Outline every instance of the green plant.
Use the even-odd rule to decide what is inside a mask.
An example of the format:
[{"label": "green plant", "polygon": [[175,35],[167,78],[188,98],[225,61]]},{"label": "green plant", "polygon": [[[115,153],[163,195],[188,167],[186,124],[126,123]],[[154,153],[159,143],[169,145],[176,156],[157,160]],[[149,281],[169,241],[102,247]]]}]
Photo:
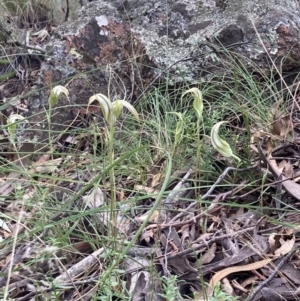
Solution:
[{"label": "green plant", "polygon": [[[280,91],[276,91],[274,83],[266,77],[262,82],[255,81],[255,76],[246,68],[248,64],[245,58],[228,55],[223,63],[228,76],[222,78],[213,75],[209,81],[199,83],[200,90],[196,88],[188,88],[168,87],[168,83],[153,88],[151,93],[146,93],[136,109],[142,121],[137,129],[135,118],[130,116],[123,119],[118,119],[121,110],[114,109],[110,97],[99,96],[93,100],[101,99],[106,125],[106,130],[97,123],[88,124],[87,128],[76,128],[76,137],[72,141],[72,149],[65,152],[55,138],[51,123],[51,117],[60,97],[65,94],[62,88],[55,87],[51,92],[47,113],[49,140],[45,146],[53,150],[55,145],[55,157],[63,157],[61,165],[56,171],[41,175],[37,172],[30,174],[23,169],[14,167],[8,159],[2,166],[3,176],[13,171],[19,176],[26,178],[26,187],[21,180],[8,198],[2,196],[1,210],[5,210],[5,201],[8,205],[13,198],[21,200],[26,196],[25,213],[32,213],[24,223],[28,231],[15,237],[19,246],[30,239],[40,238],[36,245],[61,248],[66,258],[45,257],[46,261],[57,259],[62,269],[67,269],[71,262],[78,262],[84,256],[73,247],[78,242],[90,245],[93,251],[105,245],[105,256],[99,258],[102,274],[93,282],[89,282],[94,300],[126,300],[130,298],[125,294],[123,273],[119,264],[124,258],[128,250],[138,242],[153,213],[160,210],[162,200],[173,186],[170,179],[173,172],[186,167],[196,167],[197,176],[192,175],[191,180],[200,183],[196,189],[199,197],[215,183],[228,161],[215,159],[212,145],[222,156],[231,157],[238,161],[246,156],[248,166],[253,163],[253,150],[249,146],[254,130],[261,129],[267,130],[273,121],[268,114],[272,100],[283,96]],[[224,192],[232,189],[233,194],[217,203],[233,211],[239,208],[265,210],[265,197],[272,189],[266,172],[260,180],[258,173],[245,172],[228,173],[217,185],[216,193],[220,195]],[[148,211],[148,203],[152,206],[145,222],[127,236],[118,234],[118,249],[111,244],[110,234],[115,230],[117,210],[125,212],[126,217],[137,225],[133,218],[142,211]],[[94,199],[96,189],[108,188],[112,202],[107,201],[103,206],[91,209],[82,202],[87,193]],[[166,300],[180,300],[176,275],[163,279],[164,296]],[[54,300],[63,298],[63,293],[71,288],[53,286],[52,297],[50,293],[37,293],[37,299]],[[226,294],[219,285],[210,300],[236,301],[235,297]],[[242,194],[256,188],[257,195],[251,201],[231,201],[238,193]],[[147,186],[155,175],[162,175],[152,192],[139,191],[139,184]],[[16,125],[25,121],[19,119],[7,126],[11,143],[15,143]],[[27,277],[40,285],[46,284],[50,287],[53,282],[51,271],[47,271],[46,279],[36,281],[33,274]],[[38,265],[40,256],[25,261],[28,270]],[[110,216],[109,232],[97,215]],[[78,146],[82,136],[90,138],[83,152]],[[12,249],[13,238],[1,242],[1,248]],[[209,220],[205,217],[198,222],[205,234],[205,222],[209,227]],[[210,198],[197,203],[201,209],[211,203]],[[219,130],[225,120],[229,125],[222,133],[223,140],[219,135]],[[116,205],[116,195],[119,191],[118,184],[124,194]],[[81,277],[82,282],[89,278],[93,271],[88,270]],[[74,278],[74,284],[80,295],[84,286],[75,284],[79,278]],[[248,182],[241,187],[234,190],[240,178]],[[186,196],[181,202],[196,202],[194,197]],[[150,273],[157,277],[157,272],[155,262],[151,268]],[[50,230],[48,234],[43,236],[44,229]],[[9,220],[4,213],[1,218]],[[252,62],[252,68],[259,70]],[[202,106],[205,99],[205,112]],[[203,288],[206,279],[202,278]],[[154,232],[153,239],[157,239]],[[176,207],[174,211],[182,208]]]},{"label": "green plant", "polygon": [[54,153],[53,142],[52,144],[51,133],[51,118],[53,110],[53,106],[54,108],[57,104],[60,98],[64,95],[69,99],[68,97],[69,93],[68,89],[65,87],[60,85],[56,85],[51,91],[48,100],[49,107],[49,111],[46,110],[46,114],[47,118],[49,132],[48,130],[49,138],[50,153],[52,154]]},{"label": "green plant", "polygon": [[178,122],[177,120],[176,127],[174,136],[174,140],[172,150],[172,156],[173,158],[176,150],[177,145],[179,144],[182,139],[184,127],[184,123],[183,114],[181,113],[175,112],[171,112],[168,114],[173,114],[177,116],[178,118]]},{"label": "green plant", "polygon": [[[181,97],[181,102],[184,96],[190,93],[192,94],[194,99],[193,103],[193,107],[195,111],[197,116],[196,127],[196,133],[195,131],[196,139],[196,157],[198,177],[200,180],[200,176],[201,148],[201,141],[200,134],[201,126],[200,122],[202,122],[203,108],[203,99],[202,92],[197,88],[191,88],[184,92]],[[225,140],[221,139],[218,133],[219,131],[219,127],[226,121],[222,121],[217,123],[212,127],[211,134],[210,139],[211,137],[211,142],[214,148],[222,155],[226,157],[234,157],[238,162],[242,161],[238,157],[234,155],[229,144]],[[176,114],[179,119],[176,126],[174,144],[173,155],[175,149],[181,138],[184,130],[183,125],[183,118],[181,113],[171,112],[172,114]]]},{"label": "green plant", "polygon": [[164,293],[160,295],[166,300],[171,301],[177,301],[181,299],[181,297],[177,284],[178,280],[176,275],[170,275],[169,277],[165,276],[162,277],[163,285],[162,285],[164,292]]},{"label": "green plant", "polygon": [[224,123],[226,122],[222,121],[214,125],[211,131],[211,141],[213,146],[219,153],[225,157],[232,157],[238,161],[239,162],[242,160],[235,155],[234,155],[230,146],[226,141],[220,138],[219,133],[219,127]]},{"label": "green plant", "polygon": [[18,114],[12,114],[7,120],[8,130],[9,138],[10,142],[16,150],[16,146],[15,142],[16,134],[17,129],[18,121],[23,121],[27,122],[24,117]]},{"label": "green plant", "polygon": [[[203,107],[203,98],[202,93],[199,89],[194,87],[194,88],[189,89],[183,93],[181,97],[181,101],[182,101],[184,96],[190,93],[192,94],[194,99],[193,103],[193,107],[196,113],[197,120],[196,123],[196,169],[197,177],[200,181],[201,173],[201,166],[200,168],[201,162],[201,140],[200,135],[201,125],[204,105]],[[198,190],[198,194],[200,195],[200,189],[196,189]]]},{"label": "green plant", "polygon": [[[9,135],[8,136],[10,143],[18,158],[20,159],[20,156],[19,151],[18,153],[18,148],[16,144],[16,137],[17,127],[19,123],[24,122],[28,122],[24,117],[18,114],[12,114],[7,120],[7,126],[8,124],[7,130]],[[20,160],[21,163],[21,165],[23,165],[22,161]]]},{"label": "green plant", "polygon": [[[88,105],[92,104],[95,100],[98,102],[102,111],[105,120],[108,126],[108,149],[109,165],[113,166],[114,163],[114,143],[115,125],[117,120],[120,116],[123,109],[125,107],[132,113],[135,118],[139,121],[139,117],[137,112],[133,106],[124,100],[117,100],[113,102],[106,96],[102,94],[96,94],[91,96],[88,102]],[[110,168],[110,186],[111,190],[110,211],[110,227],[112,236],[115,240],[117,237],[117,226],[116,197],[115,178],[114,171],[114,167]]]},{"label": "green plant", "polygon": [[213,293],[213,295],[210,300],[211,301],[237,301],[238,299],[239,298],[231,295],[230,295],[222,290],[220,282],[215,286]]}]

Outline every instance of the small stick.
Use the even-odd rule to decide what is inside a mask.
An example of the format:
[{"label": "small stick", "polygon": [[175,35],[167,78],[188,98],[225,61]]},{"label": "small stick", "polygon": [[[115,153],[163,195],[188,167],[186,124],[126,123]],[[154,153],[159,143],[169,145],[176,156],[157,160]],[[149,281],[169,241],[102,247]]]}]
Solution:
[{"label": "small stick", "polygon": [[175,258],[187,255],[201,249],[201,248],[206,247],[211,244],[218,241],[223,240],[227,238],[231,238],[239,235],[240,234],[250,231],[253,231],[256,226],[252,226],[235,232],[217,237],[215,237],[198,245],[198,246],[193,248],[193,247],[177,253],[168,257],[169,260]]},{"label": "small stick", "polygon": [[[217,180],[210,188],[202,197],[201,199],[204,200],[209,198],[211,194],[219,183],[223,180],[228,173],[233,170],[240,171],[244,171],[256,168],[258,165],[258,164],[251,167],[240,169],[232,167],[227,167],[224,171],[218,178]],[[192,203],[185,209],[185,212],[182,212],[175,216],[170,222],[170,223],[174,222],[178,219],[184,216],[186,213],[187,212],[198,204],[198,201],[196,201]],[[212,203],[206,211],[207,212],[217,205],[215,201],[214,203]],[[230,193],[232,192],[231,190]],[[219,200],[218,198],[217,201]]]},{"label": "small stick", "polygon": [[294,254],[295,253],[297,249],[295,247],[295,249],[285,256],[275,268],[271,275],[270,274],[269,278],[259,284],[246,301],[250,301],[254,299],[254,298],[262,289],[264,287],[268,284],[270,283],[280,270]]}]

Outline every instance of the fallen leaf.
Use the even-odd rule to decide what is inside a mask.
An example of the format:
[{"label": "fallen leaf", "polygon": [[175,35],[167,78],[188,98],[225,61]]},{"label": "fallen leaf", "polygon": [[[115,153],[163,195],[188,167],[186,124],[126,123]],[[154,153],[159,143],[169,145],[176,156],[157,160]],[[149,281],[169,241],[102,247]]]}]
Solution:
[{"label": "fallen leaf", "polygon": [[292,131],[294,127],[289,114],[285,116],[282,119],[282,125],[280,131],[280,135],[282,138],[286,138],[288,134]]},{"label": "fallen leaf", "polygon": [[259,278],[257,277],[259,276],[254,275],[256,276],[251,276],[249,277],[240,284],[241,286],[241,287],[245,288],[250,285],[253,286]]},{"label": "fallen leaf", "polygon": [[[135,184],[134,189],[138,191],[147,193],[148,194],[158,194],[159,192],[160,191],[156,190],[153,188],[142,185],[136,185]],[[152,196],[155,197],[155,195]]]},{"label": "fallen leaf", "polygon": [[215,254],[217,247],[216,243],[213,243],[212,245],[203,256],[200,257],[199,262],[201,265],[209,263],[214,259],[215,255]]},{"label": "fallen leaf", "polygon": [[36,40],[40,39],[42,41],[48,37],[50,38],[50,35],[46,28],[43,29],[35,33],[31,34],[33,36],[37,36]]},{"label": "fallen leaf", "polygon": [[227,278],[223,278],[221,282],[222,282],[221,286],[222,290],[228,294],[229,295],[233,296],[234,294],[234,290],[229,281]]},{"label": "fallen leaf", "polygon": [[10,229],[4,220],[0,219],[0,227],[6,231],[7,232],[11,233],[11,230]]},{"label": "fallen leaf", "polygon": [[57,169],[59,164],[61,163],[62,159],[63,158],[58,158],[56,159],[41,163],[42,164],[34,164],[32,168],[32,169],[29,170],[29,173],[36,173],[45,174],[52,173]]},{"label": "fallen leaf", "polygon": [[[296,183],[293,181],[289,180],[284,176],[282,176],[282,180],[283,180],[282,184],[286,191],[292,196],[298,200],[300,200],[300,185]],[[261,160],[268,166],[269,166],[270,170],[275,178],[277,179],[281,174],[278,169],[277,165],[276,160],[272,160],[272,156],[271,156],[267,159],[263,153],[263,152],[259,143],[258,142],[258,147],[257,147],[259,154]]]},{"label": "fallen leaf", "polygon": [[275,256],[278,257],[283,256],[290,252],[294,246],[295,244],[295,237],[294,235],[292,239],[288,239],[284,241],[283,239],[279,242],[281,242],[281,247],[274,252]]},{"label": "fallen leaf", "polygon": [[279,234],[274,233],[270,234],[268,241],[270,249],[270,251],[273,255],[275,251],[279,246],[279,240],[281,235]]},{"label": "fallen leaf", "polygon": [[[159,216],[161,215],[159,211],[157,210],[155,210],[151,216],[149,220],[149,222],[158,222]],[[145,213],[147,214],[144,214],[135,218],[135,220],[142,223],[143,222],[148,218],[149,213]]]},{"label": "fallen leaf", "polygon": [[294,169],[294,166],[288,162],[287,162],[284,167],[284,170],[285,176],[289,178],[293,176],[294,172],[293,173]]},{"label": "fallen leaf", "polygon": [[215,287],[217,283],[221,281],[221,279],[222,279],[233,273],[244,271],[249,271],[261,268],[265,266],[270,263],[273,259],[266,259],[253,263],[247,265],[230,267],[218,272],[214,275],[210,281],[210,284],[207,293],[208,296],[212,296],[214,287]]},{"label": "fallen leaf", "polygon": [[154,236],[154,234],[153,230],[146,230],[148,231],[144,231],[141,236],[140,240],[146,242],[147,245],[150,245],[151,238],[152,240]]},{"label": "fallen leaf", "polygon": [[282,126],[281,125],[281,119],[277,119],[274,123],[273,125],[272,132],[275,135],[280,136]]},{"label": "fallen leaf", "polygon": [[157,173],[157,174],[153,176],[151,184],[151,187],[154,187],[161,182],[164,176],[164,174],[162,173]]}]

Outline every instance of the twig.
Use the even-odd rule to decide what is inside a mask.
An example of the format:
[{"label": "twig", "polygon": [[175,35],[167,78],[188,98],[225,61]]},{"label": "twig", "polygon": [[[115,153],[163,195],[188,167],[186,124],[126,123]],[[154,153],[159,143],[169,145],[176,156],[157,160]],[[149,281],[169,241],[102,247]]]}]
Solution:
[{"label": "twig", "polygon": [[[232,167],[227,167],[224,171],[218,178],[217,180],[210,188],[201,198],[203,200],[210,198],[211,193],[213,192],[216,187],[226,176],[229,172],[234,170],[237,171],[246,171],[252,169],[253,169],[259,166],[257,163],[256,165],[246,168],[240,169]],[[185,212],[182,212],[175,216],[170,222],[170,223],[173,222],[182,217],[191,209],[197,205],[200,202],[196,201],[192,203],[185,209]],[[207,212],[216,206],[216,202],[212,204],[211,204],[207,210],[204,212]],[[232,192],[231,190],[230,193]]]},{"label": "twig", "polygon": [[231,238],[239,235],[245,232],[252,231],[255,229],[256,225],[255,225],[235,232],[217,237],[215,237],[198,245],[197,247],[193,247],[177,253],[168,257],[169,260],[175,258],[187,255],[201,249],[201,248],[206,247],[211,244],[218,241],[223,240],[227,238]]},{"label": "twig", "polygon": [[285,256],[275,268],[271,275],[270,274],[269,278],[259,284],[246,301],[250,301],[253,300],[256,295],[261,291],[263,287],[270,283],[280,270],[294,254],[296,252],[297,248],[295,248],[295,249]]},{"label": "twig", "polygon": [[[46,54],[46,51],[45,50],[40,48],[41,47],[37,47],[29,45],[24,44],[18,41],[14,41],[16,40],[12,41],[12,43],[25,49],[29,49],[38,51],[42,54]],[[31,54],[29,53],[28,53],[29,55]]]},{"label": "twig", "polygon": [[[179,196],[182,197],[181,193],[185,192],[187,187],[184,187],[184,185],[186,181],[191,175],[191,173],[194,171],[191,169],[189,169],[187,173],[185,175],[174,188],[169,194],[166,199],[163,200],[162,204],[166,207],[173,207],[174,204],[173,203]],[[186,188],[182,191],[182,187]],[[178,195],[179,194],[181,195]]]},{"label": "twig", "polygon": [[[206,193],[206,194],[203,195],[201,199],[204,200],[209,197],[209,196],[220,182],[223,180],[228,173],[229,171],[237,169],[232,167],[227,167],[223,173],[221,174],[217,180]],[[170,222],[170,223],[175,221],[180,218],[184,216],[186,213],[187,212],[194,207],[198,204],[198,201],[196,201],[192,203],[186,208],[185,212],[182,212],[175,216]]]},{"label": "twig", "polygon": [[3,300],[7,300],[5,299],[7,298],[9,293],[8,290],[9,283],[12,276],[12,271],[14,266],[21,261],[21,256],[23,249],[22,247],[17,250],[17,252],[16,253],[17,244],[17,240],[20,226],[23,215],[23,211],[21,211],[18,218],[17,223],[16,231],[12,246],[11,260],[7,268],[5,266],[5,270],[9,273],[8,274],[1,278],[1,282],[0,286],[2,286],[6,279],[6,285],[4,289],[4,293]]},{"label": "twig", "polygon": [[177,64],[181,62],[184,62],[190,60],[195,59],[195,57],[185,57],[171,64],[162,70],[151,82],[144,90],[142,94],[134,101],[135,104],[139,102],[140,100],[151,87],[153,87],[153,85],[163,74],[165,72],[170,69]]},{"label": "twig", "polygon": [[[247,196],[252,194],[257,191],[261,190],[261,187],[259,187],[252,189],[252,190],[245,193],[245,194],[233,196],[226,196],[226,199],[230,200],[245,199]],[[287,181],[290,180],[292,180],[299,176],[300,175],[293,175],[293,176],[276,181],[270,183],[264,184],[265,187],[269,186],[273,186]],[[219,195],[212,194],[207,197],[209,198],[217,198],[218,196]]]},{"label": "twig", "polygon": [[[11,258],[12,258],[8,266],[4,266],[1,270],[0,272],[1,274],[5,274],[7,271],[9,274],[10,269],[11,269],[17,264],[21,261],[22,257],[23,250],[25,249],[25,246],[20,246],[16,252],[14,254],[15,249],[13,247],[13,250]],[[3,287],[4,283],[8,278],[8,275],[5,275],[0,278],[0,287]]]},{"label": "twig", "polygon": [[54,283],[57,285],[60,285],[70,281],[74,278],[82,273],[98,262],[100,263],[98,257],[100,255],[104,252],[104,248],[100,248],[94,252],[90,255],[86,257],[82,260],[74,265],[70,268],[64,273],[54,279]]}]

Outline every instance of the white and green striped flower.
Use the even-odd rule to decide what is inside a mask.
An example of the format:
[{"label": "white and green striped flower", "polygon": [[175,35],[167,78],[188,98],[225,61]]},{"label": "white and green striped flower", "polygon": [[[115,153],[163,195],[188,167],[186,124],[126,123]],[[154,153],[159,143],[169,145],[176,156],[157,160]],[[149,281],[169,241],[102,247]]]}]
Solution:
[{"label": "white and green striped flower", "polygon": [[235,155],[234,155],[230,146],[226,141],[220,138],[219,134],[219,130],[220,126],[224,123],[226,123],[226,121],[221,121],[214,125],[211,131],[211,141],[213,146],[219,153],[225,157],[232,157],[236,159],[239,163],[241,160],[241,159]]},{"label": "white and green striped flower", "polygon": [[101,109],[105,120],[109,125],[114,125],[119,117],[124,107],[125,107],[133,114],[135,118],[139,121],[139,117],[137,112],[133,106],[131,104],[124,100],[117,100],[113,102],[106,96],[100,93],[94,95],[89,98],[88,105],[92,104],[95,100],[99,103]]}]

